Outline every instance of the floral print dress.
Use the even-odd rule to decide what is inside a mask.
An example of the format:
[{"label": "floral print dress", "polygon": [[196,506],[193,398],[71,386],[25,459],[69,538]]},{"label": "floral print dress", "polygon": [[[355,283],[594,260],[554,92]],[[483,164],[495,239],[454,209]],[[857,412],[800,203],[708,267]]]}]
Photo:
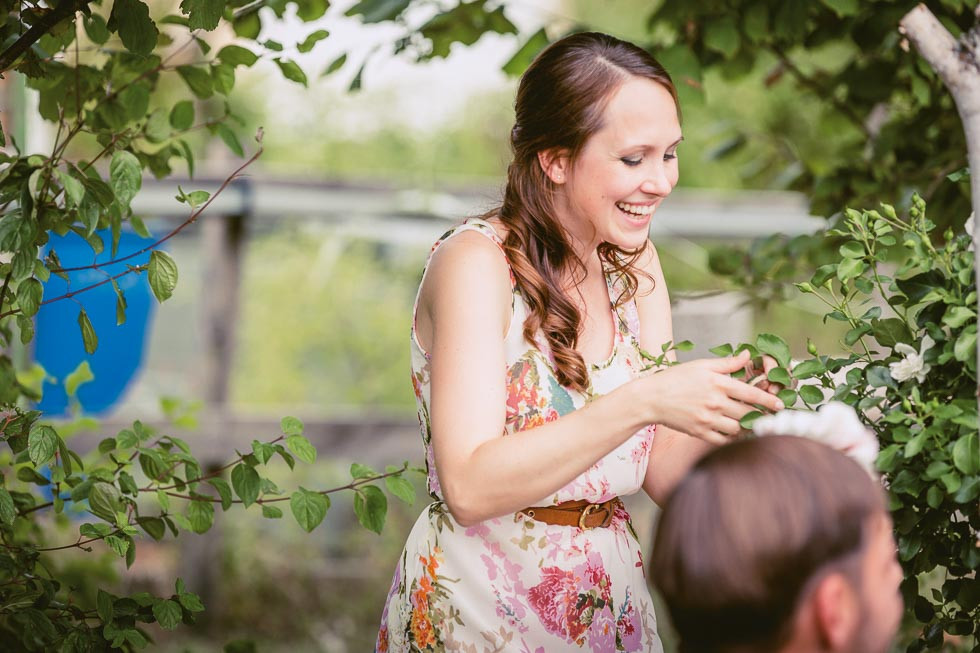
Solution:
[{"label": "floral print dress", "polygon": [[[550,653],[562,651],[629,651],[662,652],[653,606],[646,582],[640,548],[627,512],[620,507],[608,528],[588,529],[543,524],[519,513],[464,527],[456,522],[444,503],[431,447],[429,361],[412,330],[412,376],[427,464],[428,488],[435,501],[419,516],[398,562],[383,614],[375,652],[432,651]],[[605,394],[631,379],[645,364],[637,342],[638,318],[633,301],[613,310],[617,327],[614,348],[608,360],[591,366],[589,391],[582,393],[564,388],[557,380],[549,357],[522,336],[527,307],[515,286],[512,318],[506,338],[506,423],[504,435],[544,424],[582,407],[590,397]],[[563,488],[531,505],[548,505],[583,499],[596,503],[636,492],[642,486],[655,427],[651,426],[641,430]],[[490,223],[472,219],[447,232],[431,249],[462,231],[478,231],[503,246]],[[607,274],[611,299],[619,292]]]}]

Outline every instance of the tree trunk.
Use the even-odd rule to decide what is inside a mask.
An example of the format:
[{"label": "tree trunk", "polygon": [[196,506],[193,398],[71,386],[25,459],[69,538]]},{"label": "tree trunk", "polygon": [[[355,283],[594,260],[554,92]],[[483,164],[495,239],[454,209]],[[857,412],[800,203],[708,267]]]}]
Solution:
[{"label": "tree trunk", "polygon": [[[938,74],[951,93],[962,121],[967,143],[970,172],[972,203],[975,218],[972,238],[975,243],[980,243],[980,60],[977,55],[980,44],[980,25],[976,25],[957,41],[924,4],[919,4],[900,20],[900,30],[915,46],[921,55]],[[980,247],[974,247],[975,265],[975,278],[980,289]],[[980,346],[977,350],[977,370],[980,375]],[[980,382],[976,393],[980,401]]]}]

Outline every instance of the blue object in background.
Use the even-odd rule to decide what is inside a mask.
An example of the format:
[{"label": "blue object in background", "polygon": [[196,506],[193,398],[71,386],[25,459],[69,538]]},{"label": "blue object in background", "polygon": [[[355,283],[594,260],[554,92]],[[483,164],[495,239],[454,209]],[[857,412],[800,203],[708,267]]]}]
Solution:
[{"label": "blue object in background", "polygon": [[[146,274],[131,273],[116,279],[127,301],[126,323],[116,326],[116,295],[111,282],[70,298],[42,306],[35,318],[35,359],[57,383],[44,383],[42,400],[36,407],[50,417],[62,416],[70,412],[63,379],[87,358],[95,379],[78,387],[77,397],[86,414],[102,414],[108,412],[120,399],[142,364],[155,303]],[[150,251],[136,257],[101,268],[68,272],[71,284],[53,273],[44,285],[44,300],[50,299],[97,283],[126,270],[128,266],[142,265],[149,261]],[[93,258],[93,251],[86,241],[72,231],[62,237],[52,234],[41,256],[55,249],[63,267],[69,268],[110,261],[111,234],[108,230],[97,232],[105,244],[105,249],[97,258]],[[98,337],[98,347],[92,355],[86,354],[78,322],[79,302],[84,308]],[[154,242],[130,232],[122,232],[115,259],[138,251]]]}]

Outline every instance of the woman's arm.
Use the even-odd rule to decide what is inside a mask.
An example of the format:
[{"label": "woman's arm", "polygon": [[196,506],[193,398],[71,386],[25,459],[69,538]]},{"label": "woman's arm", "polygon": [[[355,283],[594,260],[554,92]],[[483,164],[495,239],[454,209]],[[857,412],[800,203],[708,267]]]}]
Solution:
[{"label": "woman's arm", "polygon": [[[699,458],[715,445],[670,428],[662,424],[658,424],[652,445],[643,488],[658,505],[662,505],[673,488]],[[639,278],[640,284],[635,298],[640,324],[640,344],[646,351],[659,352],[664,343],[673,341],[671,309],[666,283],[655,247],[650,243],[638,266],[649,275],[651,279]],[[674,352],[668,352],[668,359],[676,360]]]},{"label": "woman's arm", "polygon": [[704,437],[723,438],[719,433],[737,430],[737,417],[746,411],[744,402],[771,403],[770,395],[729,378],[728,373],[740,368],[744,361],[725,359],[687,363],[627,384],[554,422],[503,437],[506,405],[504,334],[510,319],[511,295],[507,265],[496,246],[480,234],[462,233],[443,244],[432,257],[421,291],[417,333],[431,355],[430,417],[436,466],[447,505],[458,522],[466,526],[493,517],[513,513],[557,491],[648,423],[682,426]]}]

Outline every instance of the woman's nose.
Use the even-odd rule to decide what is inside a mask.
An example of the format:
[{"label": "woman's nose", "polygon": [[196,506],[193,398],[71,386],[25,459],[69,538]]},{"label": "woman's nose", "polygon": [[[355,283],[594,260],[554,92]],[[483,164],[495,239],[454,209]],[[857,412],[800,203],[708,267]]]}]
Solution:
[{"label": "woman's nose", "polygon": [[661,196],[665,196],[669,194],[673,187],[669,180],[665,168],[659,165],[656,169],[651,171],[641,186],[641,190],[646,193]]}]

